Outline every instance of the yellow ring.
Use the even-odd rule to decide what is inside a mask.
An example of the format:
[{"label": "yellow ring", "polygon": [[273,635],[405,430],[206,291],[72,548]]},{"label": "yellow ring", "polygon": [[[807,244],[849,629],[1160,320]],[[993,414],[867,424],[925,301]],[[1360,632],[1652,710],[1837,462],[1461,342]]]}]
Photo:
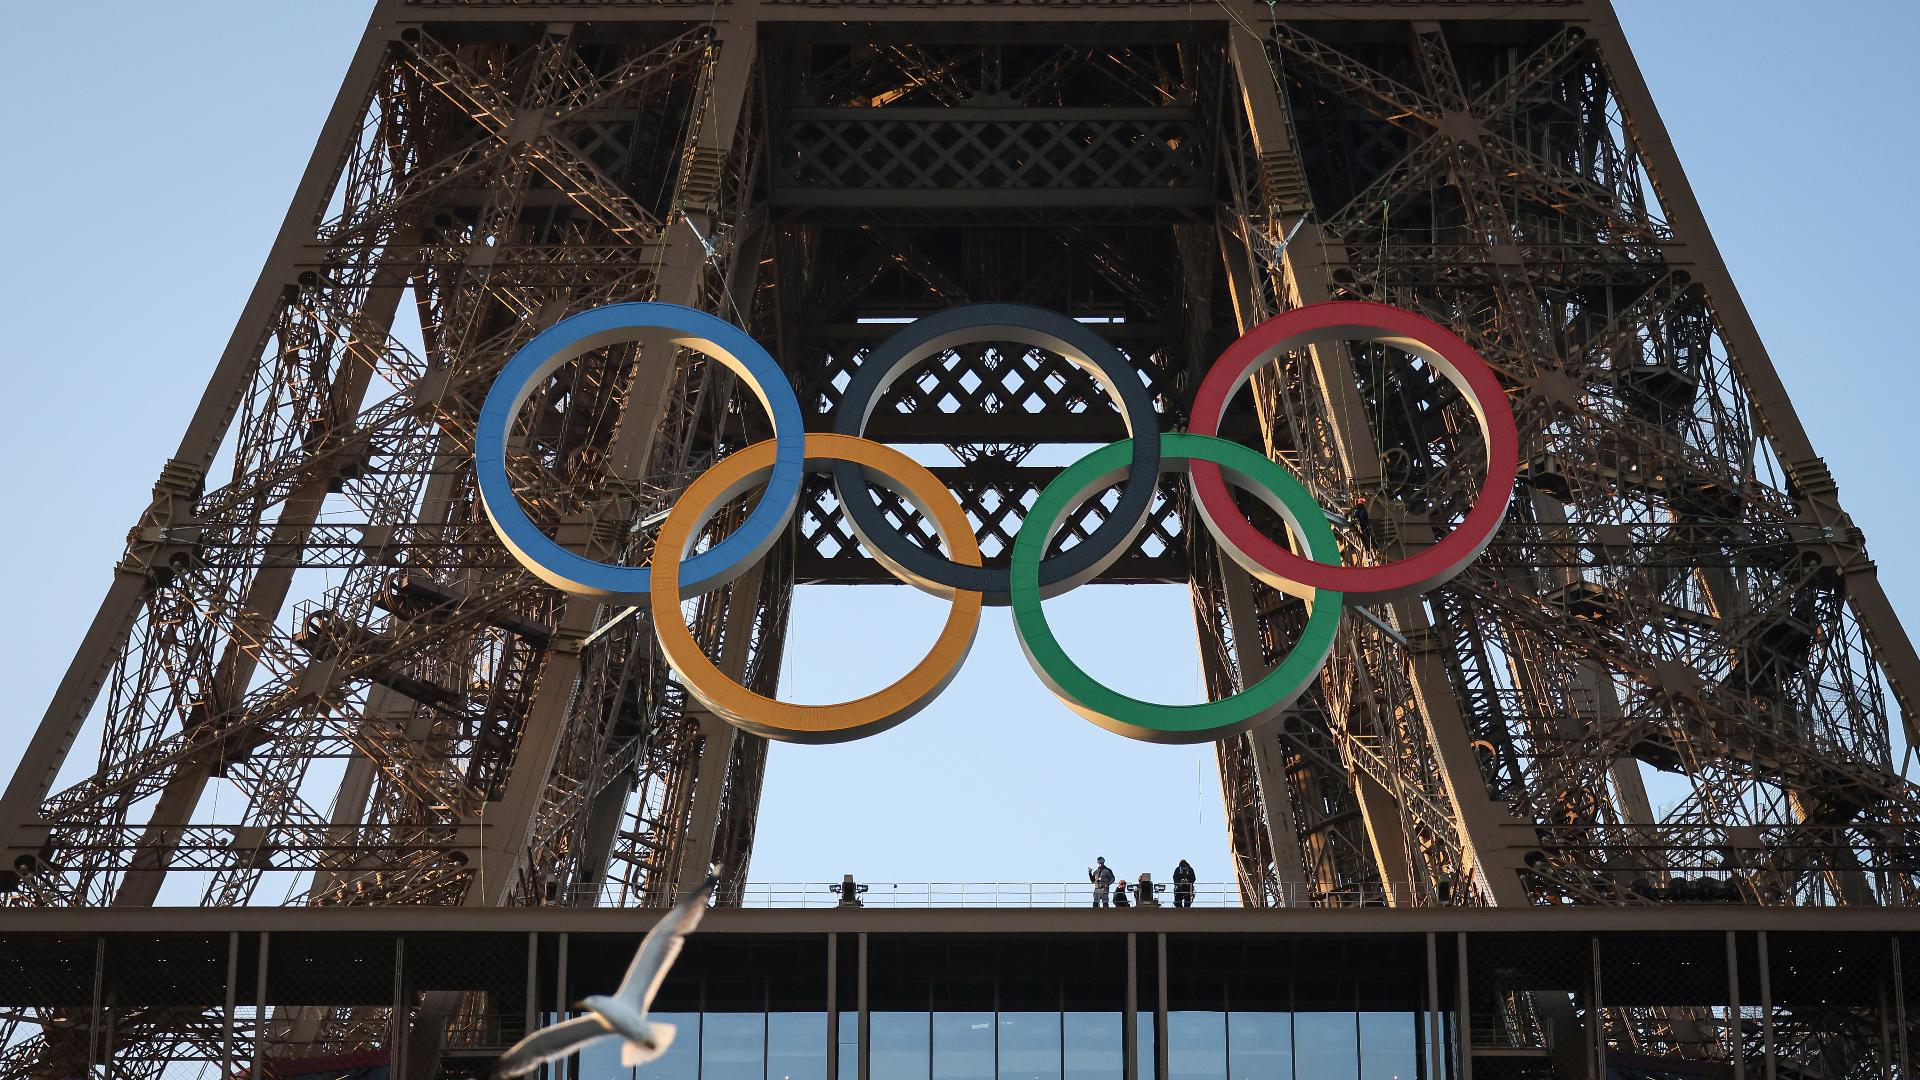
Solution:
[{"label": "yellow ring", "polygon": [[[911,583],[952,600],[951,611],[932,649],[905,677],[884,689],[852,701],[829,705],[790,704],[754,693],[721,671],[697,644],[681,613],[680,564],[718,507],[764,481],[775,465],[776,443],[770,440],[751,445],[723,459],[693,482],[675,504],[658,531],[652,564],[652,587],[648,600],[656,634],[666,659],[691,694],[715,714],[745,730],[771,739],[808,743],[846,742],[884,730],[913,716],[949,684],[967,656],[978,630],[984,594],[953,589],[917,579]],[[856,437],[819,433],[805,436],[806,467],[816,470],[833,460],[858,464],[929,518],[956,563],[978,567],[983,561],[967,515],[942,482],[924,467],[883,444]]]}]

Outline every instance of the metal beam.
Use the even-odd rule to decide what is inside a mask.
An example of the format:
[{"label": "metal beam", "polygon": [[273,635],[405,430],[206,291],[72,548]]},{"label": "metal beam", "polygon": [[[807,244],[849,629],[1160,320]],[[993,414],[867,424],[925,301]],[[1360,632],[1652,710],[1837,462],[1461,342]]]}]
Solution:
[{"label": "metal beam", "polygon": [[1866,630],[1898,702],[1908,745],[1920,744],[1920,653],[1892,606],[1857,528],[1839,504],[1837,489],[1818,456],[1753,321],[1738,292],[1619,23],[1609,4],[1590,26],[1612,86],[1621,103],[1624,122],[1677,237],[1698,253],[1692,273],[1703,283],[1759,422],[1798,489],[1802,513],[1828,531],[1844,578],[1847,598]]},{"label": "metal beam", "polygon": [[[305,246],[315,241],[315,230],[358,131],[387,52],[392,29],[376,9],[354,55],[260,275],[176,451],[156,488],[149,516],[164,524],[187,516],[198,484],[211,464],[259,359],[273,319],[299,278],[296,263]],[[0,799],[0,874],[10,874],[16,858],[37,852],[45,839],[39,808],[125,642],[150,587],[145,573],[123,562]]]},{"label": "metal beam", "polygon": [[[1795,908],[1752,905],[1676,903],[1625,907],[1577,906],[1387,908],[1383,907],[1118,909],[1100,915],[1098,933],[1185,934],[1285,933],[1328,934],[1515,933],[1630,934],[1755,932],[1893,934],[1920,934],[1920,908]],[[309,908],[261,906],[225,909],[195,908],[0,909],[0,933],[57,937],[188,934],[220,939],[229,931],[334,934],[537,933],[620,934],[644,933],[665,913],[665,907],[630,910],[551,907],[440,907],[406,906]],[[701,934],[828,933],[921,933],[1012,934],[1092,931],[1084,908],[714,908],[702,923]]]},{"label": "metal beam", "polygon": [[[1095,16],[1109,22],[1215,24],[1228,19],[1224,5],[1188,0],[1152,0],[1142,3],[1115,3],[1108,0],[1057,0],[1047,3],[982,6],[970,3],[941,3],[936,0],[890,3],[867,0],[772,4],[750,15],[756,22],[868,27],[902,26],[916,28],[942,24],[1046,24]],[[1391,0],[1379,4],[1341,0],[1275,0],[1274,13],[1286,21],[1399,22],[1417,13],[1424,18],[1465,22],[1538,18],[1543,7],[1555,18],[1589,18],[1584,0],[1459,0],[1438,5],[1428,0]],[[581,5],[564,0],[429,6],[406,0],[383,0],[383,8],[396,23],[498,23],[523,24],[544,18],[579,16]],[[609,4],[593,12],[594,22],[613,25],[635,23],[692,24],[740,19],[741,2],[712,4],[684,1],[664,4]],[[1265,17],[1267,11],[1247,6],[1249,16]]]}]

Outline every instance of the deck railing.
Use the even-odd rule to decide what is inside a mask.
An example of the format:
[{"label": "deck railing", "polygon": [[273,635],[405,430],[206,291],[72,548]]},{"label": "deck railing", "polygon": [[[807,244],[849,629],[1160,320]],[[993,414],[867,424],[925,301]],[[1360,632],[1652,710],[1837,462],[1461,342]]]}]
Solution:
[{"label": "deck railing", "polygon": [[[721,895],[720,904],[750,909],[811,909],[855,906],[884,909],[977,908],[981,909],[1094,908],[1094,887],[1088,882],[931,882],[855,881],[851,901],[846,897],[844,882],[749,882],[735,894]],[[1445,899],[1436,899],[1430,885],[1368,883],[1332,889],[1317,883],[1286,883],[1282,887],[1286,907],[1347,907],[1416,904],[1422,906],[1445,905]],[[1170,882],[1154,881],[1145,894],[1139,881],[1126,882],[1125,906],[1174,909],[1185,907],[1222,909],[1245,907],[1237,883],[1195,882],[1186,893]],[[1110,887],[1104,903],[1118,907],[1120,899]],[[601,903],[619,904],[613,897],[603,897]]]}]

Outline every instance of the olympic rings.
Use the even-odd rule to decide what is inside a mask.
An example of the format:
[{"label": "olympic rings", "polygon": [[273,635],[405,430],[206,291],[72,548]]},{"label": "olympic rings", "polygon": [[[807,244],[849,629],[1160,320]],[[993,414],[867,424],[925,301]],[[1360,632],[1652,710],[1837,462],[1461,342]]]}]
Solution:
[{"label": "olympic rings", "polygon": [[[963,343],[1008,340],[1058,353],[1099,379],[1117,404],[1135,450],[1118,502],[1094,531],[1076,546],[1041,563],[1039,580],[1042,596],[1052,597],[1093,579],[1127,549],[1147,518],[1160,469],[1158,441],[1147,436],[1159,432],[1152,397],[1133,366],[1108,341],[1082,323],[1058,313],[1020,304],[967,304],[916,320],[883,342],[860,367],[837,405],[835,430],[842,435],[861,436],[887,385],[914,364]],[[903,566],[905,579],[984,593],[988,604],[1006,605],[1011,591],[1006,568],[963,567],[911,543],[895,529],[872,498],[857,466],[842,461],[833,468],[836,494],[854,532],[869,550]]]},{"label": "olympic rings", "polygon": [[[508,550],[542,580],[579,595],[647,602],[663,653],[691,695],[730,723],[768,738],[817,743],[849,740],[887,729],[919,711],[950,683],[972,645],[985,604],[1009,604],[1023,650],[1039,676],[1070,708],[1108,730],[1146,741],[1178,743],[1220,739],[1262,723],[1289,707],[1317,676],[1329,655],[1346,600],[1409,596],[1449,580],[1485,548],[1503,519],[1518,470],[1518,430],[1497,376],[1463,340],[1432,321],[1385,305],[1342,301],[1296,309],[1251,329],[1216,361],[1201,382],[1188,434],[1160,434],[1151,396],[1133,368],[1096,333],[1066,316],[1013,304],[970,305],[920,319],[889,338],[858,371],[839,405],[835,434],[804,434],[799,403],[779,365],[744,332],[708,314],[659,302],[614,305],[567,318],[531,340],[505,367],[480,412],[474,461],[483,506]],[[1433,546],[1396,563],[1342,567],[1324,512],[1291,473],[1258,451],[1215,437],[1230,399],[1260,365],[1281,352],[1325,339],[1380,341],[1411,352],[1441,372],[1465,397],[1483,430],[1489,463],[1477,500],[1457,529]],[[659,527],[652,568],[625,567],[589,560],[560,546],[535,527],[517,500],[506,471],[506,445],[512,421],[536,386],[570,359],[653,329],[730,366],[760,400],[773,420],[774,436],[722,459],[686,489]],[[742,687],[707,657],[682,618],[680,602],[740,577],[789,528],[806,471],[830,471],[843,509],[858,538],[895,576],[952,602],[946,622],[931,651],[900,681],[852,702],[825,706],[782,703]],[[1310,613],[1297,643],[1275,670],[1231,697],[1194,706],[1142,702],[1098,683],[1074,663],[1051,633],[1040,602],[1096,577],[1128,547],[1143,525],[1161,472],[1184,466],[1190,471],[1196,515],[1231,559],[1261,581],[1305,600]],[[860,436],[888,383],[911,365],[964,342],[1010,340],[1062,354],[1100,380],[1117,402],[1130,436],[1085,455],[1047,484],[1021,522],[1006,570],[986,567],[966,513],[936,476],[904,455]],[[875,503],[867,484],[874,479],[896,492],[932,522],[949,555],[908,542]],[[1119,482],[1118,503],[1085,540],[1050,558],[1044,552],[1066,516],[1090,495]],[[698,555],[688,554],[718,507],[763,483],[766,487],[742,526]],[[1299,554],[1260,534],[1233,503],[1229,481],[1257,496],[1285,521]]]},{"label": "olympic rings", "polygon": [[1214,536],[1235,560],[1268,585],[1298,596],[1311,589],[1332,589],[1361,600],[1396,599],[1425,592],[1460,573],[1491,541],[1503,520],[1518,473],[1518,432],[1499,379],[1471,347],[1445,327],[1410,312],[1373,302],[1338,300],[1295,309],[1259,324],[1231,345],[1208,372],[1196,396],[1189,429],[1193,434],[1216,435],[1229,400],[1258,368],[1278,354],[1321,340],[1355,339],[1382,342],[1415,354],[1438,369],[1463,395],[1481,426],[1488,458],[1487,472],[1473,508],[1451,533],[1424,551],[1390,564],[1352,567],[1317,563],[1294,554],[1259,533],[1234,506],[1218,466],[1202,459],[1191,466],[1195,508]]},{"label": "olympic rings", "polygon": [[767,488],[739,530],[688,561],[681,571],[687,588],[696,592],[711,590],[736,578],[769,550],[784,531],[798,502],[803,472],[803,423],[799,402],[784,372],[769,354],[744,331],[709,314],[681,306],[661,303],[624,303],[597,308],[565,318],[532,339],[509,361],[492,387],[478,417],[475,439],[475,469],[481,502],[498,536],[519,562],[549,584],[571,593],[636,602],[652,592],[650,569],[620,566],[585,558],[554,542],[531,521],[515,494],[506,469],[506,444],[512,422],[535,388],[567,362],[602,346],[639,339],[647,331],[664,330],[672,343],[698,351],[730,367],[761,402],[772,419],[778,450]]},{"label": "olympic rings", "polygon": [[[1131,738],[1164,743],[1210,742],[1244,731],[1275,717],[1296,701],[1317,676],[1332,649],[1344,602],[1339,593],[1322,590],[1305,597],[1310,614],[1298,641],[1283,661],[1258,682],[1229,697],[1196,705],[1167,705],[1144,702],[1114,690],[1092,678],[1069,658],[1048,627],[1037,588],[1039,560],[1065,514],[1087,496],[1108,486],[1125,470],[1129,450],[1124,440],[1099,448],[1068,467],[1045,487],[1016,534],[1011,556],[1012,612],[1017,635],[1033,669],[1063,702],[1093,723]],[[1163,434],[1161,457],[1170,466],[1208,461],[1279,513],[1313,560],[1334,564],[1339,558],[1333,533],[1318,503],[1290,473],[1266,456],[1247,447],[1213,437],[1188,434]]]},{"label": "olympic rings", "polygon": [[[799,742],[837,742],[861,737],[893,727],[919,711],[950,683],[969,652],[980,622],[982,597],[977,591],[949,590],[953,603],[945,625],[930,652],[908,675],[884,690],[838,705],[791,705],[754,693],[720,671],[692,636],[679,609],[680,598],[699,592],[678,582],[679,563],[713,513],[726,502],[778,470],[775,442],[760,442],[726,457],[689,485],[660,528],[655,547],[655,585],[649,600],[655,631],[667,659],[689,692],[716,714],[753,734]],[[830,461],[847,462],[879,476],[930,520],[961,566],[979,566],[982,557],[966,514],[941,481],[924,467],[883,444],[837,434],[809,434],[805,440],[806,466],[819,467]]]}]

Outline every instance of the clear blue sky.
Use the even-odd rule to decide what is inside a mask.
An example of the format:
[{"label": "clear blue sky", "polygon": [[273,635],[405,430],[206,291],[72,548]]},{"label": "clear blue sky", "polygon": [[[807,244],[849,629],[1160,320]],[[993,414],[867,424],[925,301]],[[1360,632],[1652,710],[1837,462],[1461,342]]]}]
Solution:
[{"label": "clear blue sky", "polygon": [[[10,525],[0,539],[11,587],[0,643],[8,672],[0,760],[9,770],[89,621],[137,511],[178,438],[258,272],[364,21],[365,3],[336,0],[154,4],[71,1],[10,11],[0,104],[9,143],[0,191],[9,219],[0,277],[0,364],[14,388],[0,440]],[[1920,566],[1903,543],[1915,524],[1907,436],[1917,383],[1897,327],[1909,312],[1920,226],[1903,205],[1918,163],[1906,101],[1920,11],[1914,4],[1622,0],[1622,17],[1711,225],[1788,386],[1870,544],[1897,605],[1920,621]],[[1053,701],[1028,671],[1003,616],[990,613],[967,669],[934,708],[895,732],[845,747],[774,747],[752,876],[759,881],[829,880],[848,870],[876,880],[1033,881],[1072,879],[1098,853],[1129,875],[1191,858],[1205,881],[1230,877],[1211,750],[1149,746],[1100,732]],[[1085,589],[1048,608],[1069,647],[1092,671],[1141,696],[1194,701],[1199,677],[1183,588]],[[934,636],[942,606],[905,588],[802,589],[793,624],[788,695],[820,702],[873,684],[834,665],[836,655],[871,657],[874,669],[903,671]],[[67,774],[94,752],[83,742]]]}]

